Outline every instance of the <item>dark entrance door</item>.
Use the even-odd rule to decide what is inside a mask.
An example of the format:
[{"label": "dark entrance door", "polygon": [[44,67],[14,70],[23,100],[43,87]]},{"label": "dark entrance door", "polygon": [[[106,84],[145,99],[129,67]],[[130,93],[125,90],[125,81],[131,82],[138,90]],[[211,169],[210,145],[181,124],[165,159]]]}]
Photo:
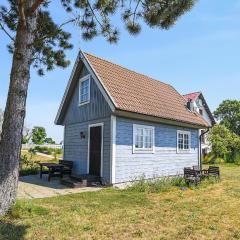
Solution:
[{"label": "dark entrance door", "polygon": [[90,151],[89,173],[91,175],[100,176],[101,168],[101,158],[102,132],[102,126],[98,126],[94,127],[90,127],[90,147],[89,151]]}]

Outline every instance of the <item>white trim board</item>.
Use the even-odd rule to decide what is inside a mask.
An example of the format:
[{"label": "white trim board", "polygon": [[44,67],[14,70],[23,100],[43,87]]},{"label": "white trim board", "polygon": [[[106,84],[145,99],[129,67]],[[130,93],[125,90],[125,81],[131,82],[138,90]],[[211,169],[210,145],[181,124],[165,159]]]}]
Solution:
[{"label": "white trim board", "polygon": [[[177,153],[191,153],[191,131],[179,130],[177,130]],[[189,135],[189,140],[188,138],[189,144],[189,149],[179,149],[178,147],[179,133],[185,134]],[[184,145],[184,140],[183,143]]]},{"label": "white trim board", "polygon": [[[79,95],[78,93],[79,97],[79,106],[80,106],[90,103],[91,99],[91,75],[89,74],[79,79]],[[81,102],[81,90],[82,82],[86,81],[87,80],[89,81],[88,92],[88,100],[84,102]]]},{"label": "white trim board", "polygon": [[79,64],[79,58],[80,54],[79,52],[75,61],[74,66],[71,73],[69,80],[62,99],[57,114],[55,118],[54,123],[57,124],[59,118],[62,111],[63,106],[65,101],[70,88],[70,86],[73,80],[73,78],[75,74],[75,72],[77,68],[78,62]]},{"label": "white trim board", "polygon": [[115,184],[116,178],[116,116],[112,115],[111,118],[111,149],[110,155],[111,169],[111,183],[114,184]]},{"label": "white trim board", "polygon": [[[151,154],[155,153],[155,127],[150,125],[134,124],[133,125],[133,136],[132,143],[133,141],[132,150],[133,154],[142,153]],[[152,148],[147,149],[141,148],[143,149],[137,149],[135,146],[136,142],[134,141],[136,141],[135,137],[136,133],[136,129],[138,128],[147,129],[151,129],[152,131]]]},{"label": "white trim board", "polygon": [[90,162],[90,128],[92,127],[96,127],[101,126],[101,160],[100,173],[100,177],[104,176],[103,175],[103,138],[104,130],[103,132],[104,127],[104,123],[102,122],[99,123],[91,124],[88,125],[88,150],[87,167],[87,174],[89,174]]}]

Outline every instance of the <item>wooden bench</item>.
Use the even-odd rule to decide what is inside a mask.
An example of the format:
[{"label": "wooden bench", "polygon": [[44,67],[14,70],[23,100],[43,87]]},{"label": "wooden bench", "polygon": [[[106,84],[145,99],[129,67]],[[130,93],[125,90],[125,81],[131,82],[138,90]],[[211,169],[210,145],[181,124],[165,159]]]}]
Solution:
[{"label": "wooden bench", "polygon": [[184,177],[185,181],[189,186],[192,183],[196,185],[200,183],[201,179],[201,176],[197,173],[199,172],[195,170],[190,168],[184,168]]}]

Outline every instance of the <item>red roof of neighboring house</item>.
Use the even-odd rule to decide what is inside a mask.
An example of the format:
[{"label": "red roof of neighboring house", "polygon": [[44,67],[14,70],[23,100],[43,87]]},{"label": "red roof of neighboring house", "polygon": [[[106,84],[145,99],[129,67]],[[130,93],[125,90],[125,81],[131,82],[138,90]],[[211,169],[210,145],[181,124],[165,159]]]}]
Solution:
[{"label": "red roof of neighboring house", "polygon": [[216,123],[211,111],[210,112],[210,108],[209,108],[207,103],[202,93],[200,92],[194,92],[192,93],[191,93],[183,95],[183,96],[187,102],[188,101],[191,100],[193,102],[199,97],[203,102],[205,108],[211,120],[213,126]]},{"label": "red roof of neighboring house", "polygon": [[191,93],[183,95],[183,97],[184,97],[186,101],[191,100],[192,102],[196,100],[196,98],[202,93],[200,92],[195,92]]},{"label": "red roof of neighboring house", "polygon": [[93,68],[102,84],[114,102],[116,109],[122,110],[135,113],[153,116],[163,118],[203,126],[208,126],[208,124],[197,114],[188,110],[184,98],[170,85],[130,70],[126,68],[87,53],[84,54],[92,68]]}]

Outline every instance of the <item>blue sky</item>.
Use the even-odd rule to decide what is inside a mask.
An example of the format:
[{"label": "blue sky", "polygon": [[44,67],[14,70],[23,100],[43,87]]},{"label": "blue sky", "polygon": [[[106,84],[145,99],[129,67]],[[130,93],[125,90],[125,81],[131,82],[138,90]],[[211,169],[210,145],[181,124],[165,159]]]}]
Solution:
[{"label": "blue sky", "polygon": [[[71,61],[71,65],[66,69],[55,69],[54,71],[47,73],[45,77],[39,77],[32,71],[27,103],[27,109],[26,124],[28,127],[39,126],[44,126],[47,130],[48,135],[59,141],[63,139],[63,127],[54,125],[54,119],[66,86],[75,59],[78,52],[79,48],[112,61],[170,84],[174,86],[180,93],[187,93],[195,91],[202,91],[211,109],[214,110],[220,103],[223,99],[240,99],[240,77],[240,1],[199,0],[193,9],[185,15],[168,31],[152,29],[143,24],[142,32],[136,37],[130,36],[125,30],[121,21],[117,18],[113,19],[119,28],[121,33],[119,42],[115,45],[111,45],[105,41],[102,37],[98,37],[90,42],[85,42],[81,39],[79,29],[73,26],[68,26],[64,29],[72,33],[72,42],[75,48],[67,52],[67,56]],[[0,31],[0,108],[4,108],[8,89],[10,69],[11,67],[11,57],[8,53],[5,47],[9,40]],[[64,13],[61,7],[56,1],[52,1],[51,7],[54,19],[60,23],[68,19],[68,15]]]}]

